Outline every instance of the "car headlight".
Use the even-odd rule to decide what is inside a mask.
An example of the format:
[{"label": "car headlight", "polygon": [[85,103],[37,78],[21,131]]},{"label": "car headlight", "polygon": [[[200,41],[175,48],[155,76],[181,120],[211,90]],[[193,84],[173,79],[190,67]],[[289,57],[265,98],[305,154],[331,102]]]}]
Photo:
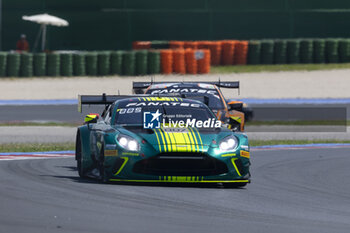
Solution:
[{"label": "car headlight", "polygon": [[138,142],[134,139],[128,136],[121,134],[119,136],[118,134],[117,140],[120,146],[127,150],[132,151],[138,151],[140,146]]},{"label": "car headlight", "polygon": [[236,137],[231,135],[231,136],[226,137],[220,141],[219,146],[220,150],[223,151],[232,151],[236,149],[238,145],[238,141]]}]

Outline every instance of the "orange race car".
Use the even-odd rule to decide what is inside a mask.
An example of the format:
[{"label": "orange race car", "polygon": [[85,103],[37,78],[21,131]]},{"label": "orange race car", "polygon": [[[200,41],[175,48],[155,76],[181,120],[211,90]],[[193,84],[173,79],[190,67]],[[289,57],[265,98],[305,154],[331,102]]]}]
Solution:
[{"label": "orange race car", "polygon": [[133,90],[135,94],[150,94],[154,95],[161,94],[177,94],[184,95],[187,97],[204,97],[207,105],[223,123],[227,124],[227,127],[235,131],[244,131],[245,118],[251,119],[253,114],[251,109],[241,101],[227,101],[224,97],[220,89],[221,88],[228,88],[239,89],[239,81],[229,82],[207,82],[203,81],[197,82],[175,82],[133,82]]}]

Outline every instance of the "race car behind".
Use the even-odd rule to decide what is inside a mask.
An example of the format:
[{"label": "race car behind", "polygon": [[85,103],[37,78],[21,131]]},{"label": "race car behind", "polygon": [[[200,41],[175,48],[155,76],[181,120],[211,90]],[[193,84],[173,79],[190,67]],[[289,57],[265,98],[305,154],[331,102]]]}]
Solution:
[{"label": "race car behind", "polygon": [[175,82],[133,82],[133,91],[137,94],[150,94],[154,95],[161,94],[180,94],[187,97],[199,95],[200,96],[206,96],[208,99],[208,107],[214,112],[218,119],[229,125],[227,127],[235,131],[244,131],[244,127],[245,121],[253,119],[253,110],[246,104],[240,101],[234,100],[226,100],[223,95],[220,89],[221,88],[239,89],[239,81],[229,82],[207,82],[203,81],[197,82]]}]

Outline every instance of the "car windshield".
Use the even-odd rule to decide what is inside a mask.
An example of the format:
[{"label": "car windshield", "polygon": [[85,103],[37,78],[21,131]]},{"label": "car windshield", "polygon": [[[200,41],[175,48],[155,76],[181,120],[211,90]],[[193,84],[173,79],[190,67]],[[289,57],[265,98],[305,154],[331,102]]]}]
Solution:
[{"label": "car windshield", "polygon": [[182,87],[178,88],[174,88],[170,87],[166,89],[151,89],[147,90],[146,94],[167,94],[178,93],[187,95],[192,96],[205,96],[209,98],[208,107],[211,109],[223,109],[224,107],[222,100],[219,93],[216,89],[193,88],[184,88]]},{"label": "car windshield", "polygon": [[145,120],[149,114],[153,119],[154,114],[158,114],[160,117],[158,120],[162,123],[167,123],[177,121],[182,121],[186,122],[188,119],[198,121],[205,121],[209,119],[216,119],[214,114],[208,109],[204,107],[189,107],[159,106],[155,107],[155,106],[150,107],[148,106],[141,107],[133,106],[123,107],[117,109],[116,115],[114,123],[117,125],[143,125]]}]

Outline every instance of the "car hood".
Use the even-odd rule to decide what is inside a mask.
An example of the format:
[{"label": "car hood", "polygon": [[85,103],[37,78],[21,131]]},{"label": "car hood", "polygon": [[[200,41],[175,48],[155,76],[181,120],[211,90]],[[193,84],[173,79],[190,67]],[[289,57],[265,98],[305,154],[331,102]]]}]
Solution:
[{"label": "car hood", "polygon": [[186,128],[170,128],[164,127],[157,129],[144,129],[141,127],[129,126],[125,126],[122,128],[130,133],[134,134],[134,137],[137,137],[151,145],[154,149],[162,151],[201,151],[206,150],[211,145],[216,145],[218,141],[225,136],[233,132],[220,128],[212,129],[199,129],[190,127]]}]

